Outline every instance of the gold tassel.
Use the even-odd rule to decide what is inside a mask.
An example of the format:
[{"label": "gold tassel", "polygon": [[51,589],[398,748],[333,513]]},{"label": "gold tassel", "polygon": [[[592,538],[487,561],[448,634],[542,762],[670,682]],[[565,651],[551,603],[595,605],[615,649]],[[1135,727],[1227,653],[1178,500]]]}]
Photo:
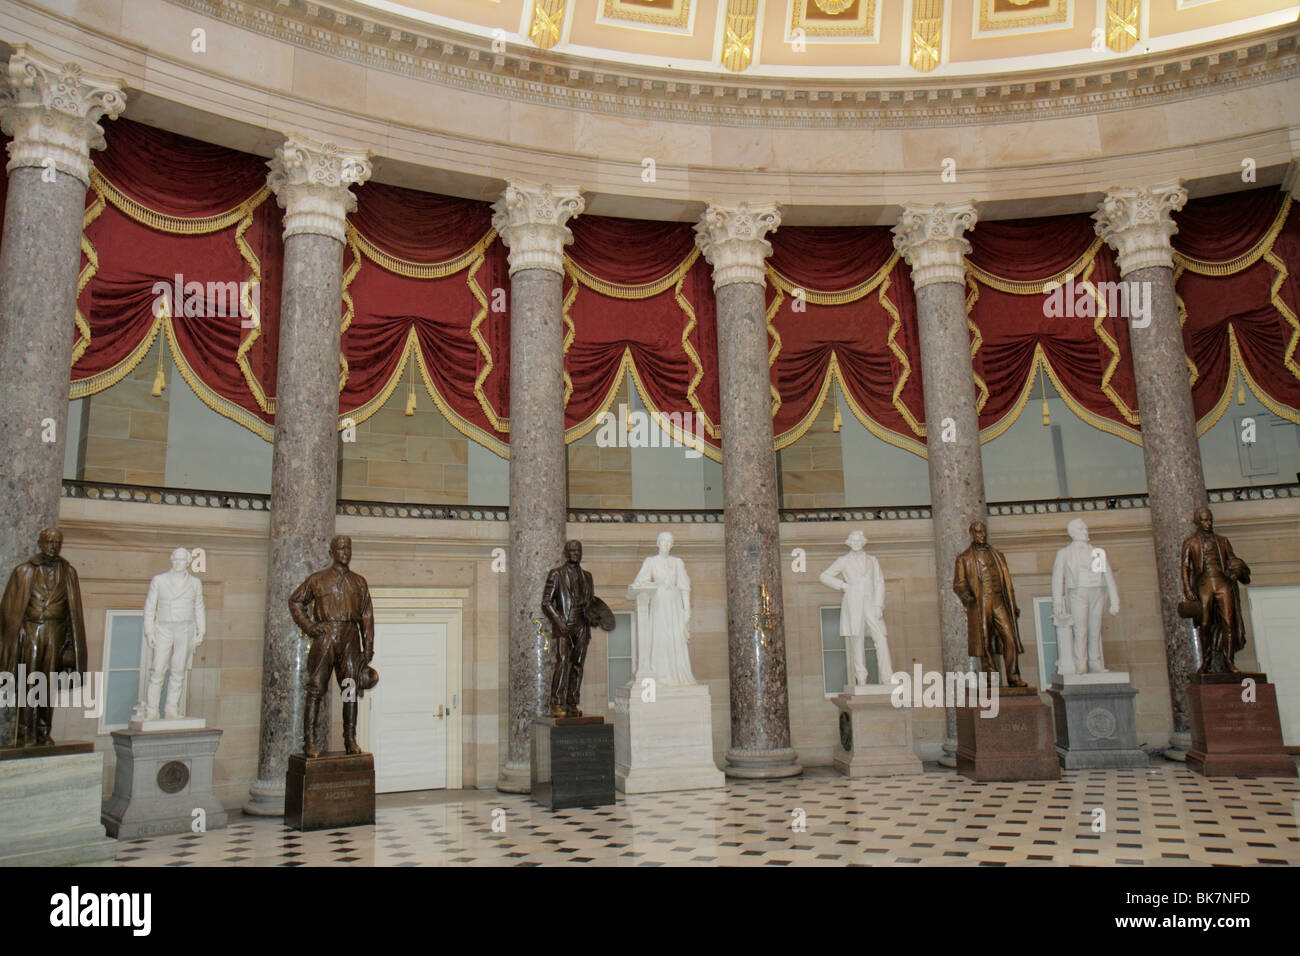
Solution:
[{"label": "gold tassel", "polygon": [[1045,375],[1040,365],[1040,383],[1042,390],[1042,422],[1043,426],[1048,426],[1051,424],[1050,417],[1050,412],[1046,394]]},{"label": "gold tassel", "polygon": [[414,362],[412,362],[412,372],[409,387],[408,398],[404,413],[405,416],[410,417],[414,415],[417,404],[414,374]]},{"label": "gold tassel", "polygon": [[158,365],[151,393],[153,397],[161,397],[166,386],[166,380],[164,370],[165,338],[163,333],[159,334],[159,356]]},{"label": "gold tassel", "polygon": [[833,432],[836,433],[840,432],[843,422],[841,412],[837,402],[834,408],[832,427]]},{"label": "gold tassel", "polygon": [[1240,378],[1238,379],[1237,405],[1244,405],[1246,402],[1246,398],[1244,385],[1244,381]]}]

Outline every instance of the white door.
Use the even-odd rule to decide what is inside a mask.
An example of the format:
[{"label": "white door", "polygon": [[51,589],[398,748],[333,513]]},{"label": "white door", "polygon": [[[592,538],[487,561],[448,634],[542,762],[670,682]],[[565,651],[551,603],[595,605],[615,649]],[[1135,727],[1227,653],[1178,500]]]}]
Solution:
[{"label": "white door", "polygon": [[1256,653],[1260,665],[1276,688],[1284,745],[1300,747],[1300,587],[1249,587],[1248,592]]},{"label": "white door", "polygon": [[447,784],[448,705],[447,692],[447,623],[432,621],[376,620],[375,665],[381,680],[371,693],[369,731],[376,772],[377,793],[444,788]]}]

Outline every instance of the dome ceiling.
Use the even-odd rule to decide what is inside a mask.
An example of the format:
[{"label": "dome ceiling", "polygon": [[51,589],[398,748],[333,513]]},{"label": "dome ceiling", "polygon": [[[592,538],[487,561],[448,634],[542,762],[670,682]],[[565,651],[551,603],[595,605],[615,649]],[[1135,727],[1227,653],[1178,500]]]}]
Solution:
[{"label": "dome ceiling", "polygon": [[1282,0],[353,0],[353,4],[493,40],[500,53],[519,47],[640,66],[769,77],[876,78],[991,74],[1098,63],[1102,59],[1163,52],[1255,32],[1297,21],[1300,5]]}]

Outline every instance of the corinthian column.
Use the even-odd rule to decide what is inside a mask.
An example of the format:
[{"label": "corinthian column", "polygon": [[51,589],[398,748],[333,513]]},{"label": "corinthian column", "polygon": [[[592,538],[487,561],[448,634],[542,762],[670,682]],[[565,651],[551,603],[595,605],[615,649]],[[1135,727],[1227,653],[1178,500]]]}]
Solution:
[{"label": "corinthian column", "polygon": [[0,265],[0,457],[0,572],[7,576],[11,567],[34,552],[39,530],[57,523],[64,455],[82,221],[91,167],[90,150],[105,147],[101,118],[115,119],[125,108],[122,80],[84,72],[74,63],[60,63],[20,43],[15,46],[0,84],[0,126],[10,135],[7,197]]},{"label": "corinthian column", "polygon": [[585,205],[578,188],[511,182],[494,205],[493,225],[509,249],[511,335],[509,505],[511,548],[509,562],[508,740],[506,757],[499,776],[498,789],[509,793],[530,791],[531,724],[542,713],[548,699],[551,661],[539,622],[541,600],[548,569],[563,560],[567,504],[564,411],[562,290],[564,247],[573,241],[566,221],[582,213]]},{"label": "corinthian column", "polygon": [[[710,205],[695,228],[697,244],[712,267],[717,313],[722,436],[731,729],[731,747],[726,754],[726,775],[748,778],[790,777],[803,771],[791,746],[779,533],[779,521],[764,292],[764,261],[772,250],[764,235],[777,228],[781,219],[774,203],[734,206]],[[771,612],[764,618],[759,589],[765,585]]]},{"label": "corinthian column", "polygon": [[283,815],[287,758],[302,747],[306,647],[287,607],[288,597],[309,573],[328,563],[328,543],[334,532],[337,492],[337,440],[342,268],[346,215],[357,206],[348,185],[364,183],[370,175],[369,151],[347,149],[291,133],[271,161],[268,181],[284,211],[284,259],[278,356],[258,776],[244,811],[259,815]]},{"label": "corinthian column", "polygon": [[1189,623],[1178,616],[1177,606],[1182,594],[1180,564],[1182,539],[1191,532],[1193,512],[1207,501],[1186,357],[1174,286],[1171,237],[1177,230],[1170,215],[1186,203],[1187,191],[1177,182],[1157,186],[1111,189],[1094,215],[1096,232],[1115,249],[1122,278],[1139,294],[1128,301],[1147,304],[1146,314],[1129,314],[1129,336],[1136,380],[1144,460],[1160,593],[1160,602],[1173,718],[1170,757],[1184,759],[1191,743],[1186,684],[1197,667]]},{"label": "corinthian column", "polygon": [[[973,203],[907,204],[893,230],[895,247],[910,266],[917,303],[934,542],[943,667],[948,673],[968,670],[966,611],[951,588],[955,557],[969,544],[969,523],[987,518],[970,340],[965,305],[965,257],[971,247],[962,234],[975,226],[976,214]],[[956,766],[956,712],[948,707],[941,764]]]}]

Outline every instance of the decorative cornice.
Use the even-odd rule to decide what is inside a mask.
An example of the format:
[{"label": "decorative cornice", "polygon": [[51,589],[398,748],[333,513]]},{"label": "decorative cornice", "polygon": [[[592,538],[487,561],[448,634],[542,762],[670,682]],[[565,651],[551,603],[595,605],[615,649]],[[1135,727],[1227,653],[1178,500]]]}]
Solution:
[{"label": "decorative cornice", "polygon": [[906,204],[897,223],[892,229],[894,246],[911,267],[913,288],[917,288],[941,282],[965,283],[965,257],[970,250],[970,243],[961,235],[975,226],[977,215],[974,204],[968,201],[958,203]]},{"label": "decorative cornice", "polygon": [[348,186],[366,182],[371,174],[370,151],[361,149],[348,149],[333,143],[324,143],[298,133],[290,133],[269,162],[268,184],[276,195],[280,207],[284,209],[284,239],[301,234],[324,235],[344,243],[347,213],[356,210],[356,200]]},{"label": "decorative cornice", "polygon": [[1180,181],[1148,187],[1120,187],[1110,189],[1094,215],[1096,234],[1115,249],[1121,275],[1127,275],[1138,270],[1151,267],[1173,268],[1171,238],[1178,230],[1171,213],[1182,208],[1189,195]]},{"label": "decorative cornice", "polygon": [[775,203],[743,203],[733,206],[710,203],[695,227],[696,243],[711,266],[715,292],[726,286],[738,283],[753,283],[761,286],[765,282],[764,261],[772,252],[771,244],[764,237],[766,233],[776,230],[780,224],[780,214]]},{"label": "decorative cornice", "polygon": [[1162,54],[1099,61],[1088,65],[989,76],[876,80],[771,80],[672,70],[638,69],[610,61],[553,55],[514,42],[504,53],[493,51],[490,40],[342,4],[301,0],[168,0],[176,5],[319,54],[449,87],[525,102],[621,116],[689,122],[711,126],[862,129],[939,127],[1060,118],[1148,106],[1280,81],[1300,75],[1300,24]]},{"label": "decorative cornice", "polygon": [[544,269],[563,275],[563,248],[574,240],[566,223],[570,218],[580,215],[586,206],[579,187],[554,187],[550,184],[540,185],[519,181],[511,181],[493,206],[492,224],[509,250],[509,275],[528,269]]},{"label": "decorative cornice", "polygon": [[98,122],[103,118],[114,119],[126,108],[123,79],[87,72],[75,63],[61,63],[21,42],[14,46],[0,90],[0,128],[13,137],[8,147],[10,172],[21,167],[52,167],[89,185],[91,149],[105,148],[104,131]]}]

